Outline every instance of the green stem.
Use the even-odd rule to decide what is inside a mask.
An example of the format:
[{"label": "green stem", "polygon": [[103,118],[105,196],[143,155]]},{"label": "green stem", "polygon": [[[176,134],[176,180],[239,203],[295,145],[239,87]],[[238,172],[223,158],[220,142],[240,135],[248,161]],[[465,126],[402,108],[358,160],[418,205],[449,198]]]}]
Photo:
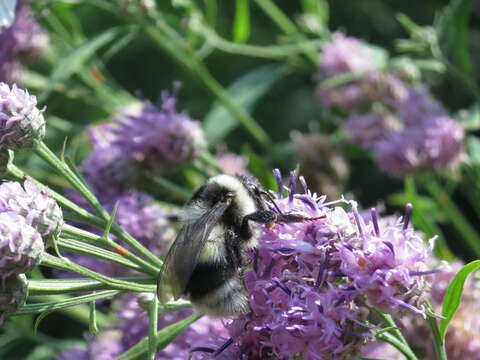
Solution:
[{"label": "green stem", "polygon": [[433,177],[419,177],[421,183],[436,201],[451,223],[461,235],[474,253],[475,257],[480,258],[480,236],[476,230],[464,216],[445,191],[441,187]]},{"label": "green stem", "polygon": [[382,333],[377,335],[376,334],[376,339],[380,341],[386,342],[390,344],[400,351],[406,358],[408,360],[418,360],[416,356],[409,346],[401,341],[396,337],[390,333]]},{"label": "green stem", "polygon": [[296,34],[298,32],[296,26],[283,12],[273,1],[269,0],[255,0],[256,3],[285,34],[290,35]]},{"label": "green stem", "polygon": [[89,256],[108,261],[112,263],[127,267],[133,270],[142,272],[142,268],[136,264],[113,252],[94,246],[86,244],[77,240],[60,238],[61,239],[56,240],[58,247],[63,249],[69,251]]},{"label": "green stem", "polygon": [[272,59],[281,59],[286,58],[303,53],[306,47],[313,49],[315,49],[318,53],[324,41],[318,40],[306,40],[293,44],[264,46],[234,43],[226,40],[221,37],[214,31],[210,28],[206,26],[202,26],[200,30],[206,41],[210,45],[224,52],[232,54],[253,57]]},{"label": "green stem", "polygon": [[[29,279],[28,284],[29,296],[46,295],[52,295],[73,293],[103,290],[111,290],[111,287],[103,282],[88,278],[74,278],[70,279]],[[150,292],[155,291],[155,286],[156,280],[152,278],[130,277],[122,277],[116,279],[128,282],[134,282],[137,284],[143,284],[150,287]],[[172,306],[180,306],[180,303],[173,303]],[[163,306],[169,305],[168,303]]]},{"label": "green stem", "polygon": [[158,324],[158,299],[155,295],[149,305],[149,331],[148,336],[149,342],[148,360],[155,360],[156,350],[156,336]]},{"label": "green stem", "polygon": [[[107,225],[108,221],[98,217],[90,213],[86,210],[49,188],[49,194],[63,207],[73,212],[78,216],[71,219],[92,225],[102,229]],[[112,241],[106,241],[101,237],[79,229],[65,223],[62,227],[62,233],[83,241],[95,242],[100,241],[102,245],[108,246],[118,252],[120,246]],[[122,255],[127,259],[140,266],[144,272],[154,276],[158,273],[158,268],[150,263],[130,252],[126,253],[122,251]],[[18,181],[23,181],[27,176],[24,172],[11,163],[8,167],[8,175],[12,178]],[[130,235],[122,230],[116,225],[111,232],[120,238],[130,245],[128,240],[134,239]],[[28,177],[28,179],[38,185],[43,187],[44,185],[32,177]],[[64,213],[64,218],[69,218],[69,213]],[[160,265],[161,261],[155,257]]]},{"label": "green stem", "polygon": [[440,333],[436,317],[434,316],[433,309],[430,303],[427,302],[426,306],[427,308],[427,322],[432,332],[434,345],[438,360],[448,360],[445,347],[445,342]]},{"label": "green stem", "polygon": [[454,257],[448,246],[440,228],[429,217],[424,215],[422,211],[417,211],[415,210],[417,203],[417,193],[414,179],[409,176],[405,178],[404,183],[405,192],[407,196],[407,200],[413,205],[412,219],[415,225],[419,227],[424,232],[429,239],[437,235],[438,237],[435,242],[434,252],[437,257],[449,261],[453,261]]},{"label": "green stem", "polygon": [[[255,0],[256,3],[272,21],[275,24],[287,35],[290,36],[299,43],[304,43],[306,39],[298,30],[296,26],[272,0]],[[318,49],[314,49],[314,48],[305,44],[303,46],[303,50],[305,54],[313,64],[316,66],[318,62]]]},{"label": "green stem", "polygon": [[230,94],[210,73],[202,61],[189,48],[179,34],[164,21],[160,14],[156,15],[156,26],[146,25],[145,30],[146,34],[160,47],[165,51],[176,61],[183,66],[194,75],[198,77],[207,88],[238,120],[256,141],[260,145],[267,148],[271,142],[268,135],[256,122],[248,113],[244,108],[240,106]]},{"label": "green stem", "polygon": [[156,276],[158,273],[158,269],[154,266],[142,259],[138,257],[134,254],[128,251],[119,245],[112,241],[106,240],[105,238],[81,229],[79,229],[71,225],[65,224],[62,227],[62,236],[67,237],[86,242],[90,243],[99,244],[106,246],[112,249],[117,253],[121,255],[121,257],[139,266],[141,268],[137,271],[141,271],[153,276]]},{"label": "green stem", "polygon": [[47,266],[58,269],[76,273],[99,281],[107,285],[112,289],[134,292],[152,292],[156,290],[151,286],[143,285],[136,283],[113,278],[103,275],[79,265],[65,258],[58,258],[47,253],[43,255],[40,265]]},{"label": "green stem", "polygon": [[[102,206],[91,191],[77,175],[64,162],[57,158],[55,154],[42,142],[35,150],[35,153],[66,179],[86,200],[103,221],[102,227],[106,225],[110,219],[110,215]],[[159,267],[162,267],[162,262],[152,253],[134,238],[124,230],[114,223],[112,226],[112,233],[118,236],[140,255],[153,264]]]},{"label": "green stem", "polygon": [[408,343],[401,332],[398,328],[396,324],[391,315],[384,313],[380,311],[375,308],[371,308],[371,309],[380,319],[386,326],[392,328],[388,331],[395,337],[404,344],[408,346]]},{"label": "green stem", "polygon": [[[67,316],[84,324],[89,326],[90,318],[90,311],[88,307],[83,304],[75,306],[62,308],[58,309]],[[41,296],[35,296],[35,301],[40,302],[48,303],[49,302],[61,302],[66,300],[73,299],[69,296],[61,295],[43,295]],[[105,328],[111,325],[111,319],[106,315],[97,311],[96,318],[97,323],[100,328]],[[29,297],[30,295],[30,285],[31,279],[29,282]]]},{"label": "green stem", "polygon": [[[166,347],[169,344],[174,341],[176,337],[180,335],[188,326],[196,321],[201,318],[204,314],[200,313],[196,313],[183,320],[179,321],[164,328],[158,331],[156,335],[155,344],[156,350],[159,351]],[[145,357],[148,352],[148,338],[145,338],[124,353],[119,356],[118,360],[137,360],[145,359]]]},{"label": "green stem", "polygon": [[48,302],[32,304],[27,304],[22,306],[15,314],[16,315],[32,314],[55,310],[62,309],[81,304],[87,304],[92,301],[109,298],[115,296],[121,292],[117,290],[108,290],[106,291],[98,292],[91,294],[75,297],[65,299],[53,302]]}]

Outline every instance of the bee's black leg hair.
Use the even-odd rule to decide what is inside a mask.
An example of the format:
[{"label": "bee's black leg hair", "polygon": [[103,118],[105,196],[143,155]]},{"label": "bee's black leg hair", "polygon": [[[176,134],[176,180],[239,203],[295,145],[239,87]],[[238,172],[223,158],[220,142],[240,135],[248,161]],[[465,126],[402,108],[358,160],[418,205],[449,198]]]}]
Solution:
[{"label": "bee's black leg hair", "polygon": [[248,239],[252,236],[252,232],[248,222],[253,221],[264,224],[270,226],[277,222],[293,223],[298,222],[309,221],[324,218],[324,216],[314,217],[306,217],[299,215],[285,214],[281,214],[268,210],[260,210],[245,216],[242,221],[240,232],[240,236],[244,239]]}]

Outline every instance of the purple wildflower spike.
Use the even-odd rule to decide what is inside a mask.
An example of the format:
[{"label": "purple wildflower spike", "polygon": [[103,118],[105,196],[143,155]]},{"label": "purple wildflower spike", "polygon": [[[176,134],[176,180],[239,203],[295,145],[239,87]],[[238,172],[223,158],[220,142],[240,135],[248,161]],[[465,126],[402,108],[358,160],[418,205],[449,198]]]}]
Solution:
[{"label": "purple wildflower spike", "polygon": [[374,227],[375,233],[376,236],[380,236],[380,231],[379,227],[378,220],[377,212],[375,208],[371,208],[371,211],[370,209],[372,223]]},{"label": "purple wildflower spike", "polygon": [[26,273],[32,270],[35,266],[39,264],[45,248],[40,234],[31,226],[27,222],[24,217],[14,212],[2,212],[0,215],[0,279],[4,283],[6,279],[12,275]]},{"label": "purple wildflower spike", "polygon": [[274,168],[276,169],[273,169],[273,174],[275,178],[277,185],[277,189],[278,197],[280,200],[283,196],[284,190],[283,185],[283,181],[281,173],[279,169],[278,168]]},{"label": "purple wildflower spike", "polygon": [[44,109],[38,109],[36,97],[28,93],[28,91],[20,89],[14,83],[11,87],[4,83],[0,82],[0,148],[9,149],[16,151],[24,151],[34,149],[43,139],[45,135],[45,121],[43,115]]},{"label": "purple wildflower spike", "polygon": [[295,194],[296,194],[297,178],[297,174],[295,170],[292,170],[290,173],[289,192],[289,199],[290,203],[292,201]]},{"label": "purple wildflower spike", "polygon": [[409,223],[412,213],[413,209],[413,205],[410,203],[408,203],[405,208],[405,212],[403,218],[403,230],[406,230],[408,227]]}]

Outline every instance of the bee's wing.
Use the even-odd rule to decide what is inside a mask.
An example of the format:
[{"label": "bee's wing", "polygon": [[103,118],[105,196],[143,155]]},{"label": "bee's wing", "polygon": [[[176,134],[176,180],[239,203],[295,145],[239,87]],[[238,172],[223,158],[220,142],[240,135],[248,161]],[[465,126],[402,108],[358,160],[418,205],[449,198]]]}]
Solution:
[{"label": "bee's wing", "polygon": [[229,202],[219,202],[206,212],[194,222],[185,224],[180,231],[167,254],[157,280],[157,296],[162,303],[166,303],[172,295],[177,300],[184,292],[195,268],[197,264],[200,253],[205,245],[213,228],[219,221],[221,217],[229,205]]}]

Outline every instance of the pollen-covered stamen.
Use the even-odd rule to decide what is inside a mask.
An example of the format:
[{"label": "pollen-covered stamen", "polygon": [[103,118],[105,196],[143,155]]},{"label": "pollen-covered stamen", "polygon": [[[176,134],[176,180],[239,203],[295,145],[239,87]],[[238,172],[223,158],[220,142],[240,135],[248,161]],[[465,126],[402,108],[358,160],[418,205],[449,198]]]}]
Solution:
[{"label": "pollen-covered stamen", "polygon": [[278,192],[278,197],[279,199],[283,198],[283,191],[284,189],[283,185],[283,181],[280,170],[278,168],[274,168],[276,169],[273,169],[273,174],[275,178],[277,186]]},{"label": "pollen-covered stamen", "polygon": [[352,211],[354,216],[355,222],[359,231],[359,234],[362,239],[364,238],[364,234],[363,227],[361,222],[359,212],[358,214],[357,204],[354,202],[352,202]]},{"label": "pollen-covered stamen", "polygon": [[297,174],[295,170],[294,170],[290,172],[289,195],[289,202],[292,202],[294,197],[295,192],[296,194],[297,178]]},{"label": "pollen-covered stamen", "polygon": [[304,176],[300,176],[299,179],[300,182],[302,186],[304,194],[308,194],[308,187],[305,179]]},{"label": "pollen-covered stamen", "polygon": [[375,208],[371,208],[370,212],[371,214],[372,223],[374,228],[375,234],[376,236],[380,236],[380,231],[378,221],[377,212]]},{"label": "pollen-covered stamen", "polygon": [[433,270],[421,271],[410,271],[409,274],[411,276],[422,276],[434,274],[441,272],[443,271],[440,269],[431,269]]},{"label": "pollen-covered stamen", "polygon": [[408,227],[412,212],[413,208],[413,204],[409,203],[406,205],[405,212],[403,219],[403,230],[406,230]]}]

